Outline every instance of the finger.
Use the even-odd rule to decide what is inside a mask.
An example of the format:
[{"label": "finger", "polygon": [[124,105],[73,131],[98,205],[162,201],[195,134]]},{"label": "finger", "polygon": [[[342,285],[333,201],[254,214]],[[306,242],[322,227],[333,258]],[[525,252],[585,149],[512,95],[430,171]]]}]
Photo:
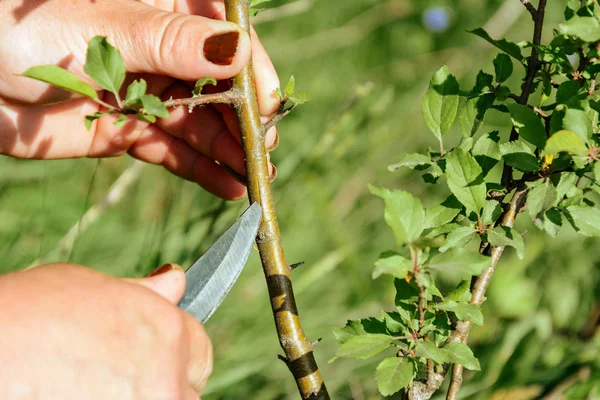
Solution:
[{"label": "finger", "polygon": [[[241,175],[245,176],[244,155],[242,147],[229,130],[222,117],[212,106],[195,107],[191,114],[184,106],[172,110],[170,118],[161,120],[157,123],[165,132],[182,139],[193,148],[214,160],[229,167]],[[189,89],[180,83],[164,93],[164,98],[183,98],[189,96]]]},{"label": "finger", "polygon": [[124,279],[125,281],[143,286],[160,295],[172,304],[177,304],[183,295],[186,285],[186,277],[184,272],[180,266],[175,264],[165,264],[155,270],[145,278],[137,279]]},{"label": "finger", "polygon": [[213,350],[211,342],[206,333],[202,325],[190,315],[186,313],[185,319],[189,338],[189,359],[187,371],[188,382],[199,396],[201,394],[212,371],[213,367]]},{"label": "finger", "polygon": [[235,24],[224,21],[213,20],[199,16],[167,12],[142,3],[121,0],[113,3],[111,7],[100,8],[101,14],[95,13],[91,22],[92,27],[91,31],[103,32],[108,35],[108,40],[120,50],[128,70],[132,72],[142,72],[166,75],[185,80],[195,80],[201,77],[210,76],[219,79],[226,79],[235,75],[247,64],[251,53],[249,36]]},{"label": "finger", "polygon": [[273,116],[279,107],[280,103],[279,98],[275,92],[280,85],[279,79],[272,62],[265,49],[258,37],[253,27],[251,27],[252,53],[253,66],[255,75],[256,82],[257,96],[260,114],[269,117]]},{"label": "finger", "polygon": [[211,159],[195,150],[182,140],[168,134],[155,125],[149,125],[141,134],[129,150],[129,154],[143,161],[163,166],[173,173],[183,178],[197,183],[210,192],[225,199],[232,200],[242,198],[246,193],[246,188],[239,183]]}]

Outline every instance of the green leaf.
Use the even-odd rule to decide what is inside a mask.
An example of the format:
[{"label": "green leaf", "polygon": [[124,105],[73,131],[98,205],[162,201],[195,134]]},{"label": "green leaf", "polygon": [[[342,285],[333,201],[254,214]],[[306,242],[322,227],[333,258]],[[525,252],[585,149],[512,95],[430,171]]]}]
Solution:
[{"label": "green leaf", "polygon": [[192,92],[194,97],[198,96],[201,94],[204,87],[205,86],[209,84],[215,86],[217,86],[217,81],[215,78],[211,77],[205,77],[196,81],[195,86],[195,87]]},{"label": "green leaf", "polygon": [[593,134],[592,123],[589,113],[585,111],[576,109],[567,108],[564,113],[562,120],[562,129],[576,133],[583,141],[584,143],[588,143]]},{"label": "green leaf", "polygon": [[148,115],[140,113],[137,114],[138,120],[150,123],[155,123],[156,121],[156,117],[152,115]]},{"label": "green leaf", "polygon": [[91,99],[98,99],[98,95],[92,86],[82,81],[74,74],[66,70],[55,65],[40,65],[28,69],[21,75],[48,83],[54,86],[80,94]]},{"label": "green leaf", "polygon": [[573,108],[581,109],[581,98],[587,98],[587,93],[583,93],[581,86],[577,81],[573,80],[569,80],[562,83],[557,90],[556,99],[556,104],[565,104]]},{"label": "green leaf", "polygon": [[484,207],[483,212],[481,217],[483,225],[489,225],[494,223],[498,220],[501,215],[503,211],[502,207],[498,201],[494,200],[487,200]]},{"label": "green leaf", "polygon": [[484,118],[487,111],[492,105],[494,103],[495,97],[493,93],[485,93],[478,96],[467,99],[459,114],[459,120],[463,136],[464,137],[471,137],[476,133],[483,124]]},{"label": "green leaf", "polygon": [[431,342],[427,342],[420,340],[416,343],[415,349],[417,357],[421,357],[432,360],[438,364],[442,364],[447,361],[446,354],[442,350],[437,347],[435,343]]},{"label": "green leaf", "polygon": [[147,82],[143,79],[133,81],[128,87],[126,98],[122,106],[126,108],[136,106],[142,106],[142,97],[146,94],[147,86]]},{"label": "green leaf", "polygon": [[472,152],[476,160],[481,167],[484,175],[485,177],[489,172],[503,157],[498,144],[499,140],[499,132],[495,131],[483,135],[478,139],[473,148]]},{"label": "green leaf", "polygon": [[106,37],[102,36],[96,36],[90,40],[87,51],[86,62],[84,66],[84,72],[88,75],[104,89],[111,92],[117,96],[120,89],[124,81],[126,71],[124,63],[119,51],[107,42]]},{"label": "green leaf", "polygon": [[90,115],[86,115],[84,121],[85,126],[88,131],[91,130],[92,124],[95,120],[105,115],[109,115],[107,113],[99,112],[95,112],[94,114]]},{"label": "green leaf", "polygon": [[600,40],[600,24],[596,18],[592,17],[585,17],[575,16],[567,21],[559,24],[559,28],[560,32],[567,35],[576,37],[586,42],[594,42]]},{"label": "green leaf", "polygon": [[496,56],[493,62],[495,70],[496,82],[501,83],[505,82],[513,73],[513,66],[512,61],[508,55],[501,53]]},{"label": "green leaf", "polygon": [[461,209],[460,204],[458,207],[455,205],[447,201],[443,203],[429,208],[425,209],[425,218],[424,229],[430,229],[435,228],[446,224],[454,220],[455,217],[460,213]]},{"label": "green leaf", "polygon": [[382,334],[369,334],[368,333],[358,336],[352,336],[339,347],[334,357],[329,361],[330,363],[341,357],[363,359],[371,357],[389,348],[393,339],[391,336]]},{"label": "green leaf", "polygon": [[544,182],[530,190],[527,196],[527,206],[530,217],[534,222],[539,219],[538,215],[543,212],[549,209],[558,203],[558,193],[556,188],[548,178]]},{"label": "green leaf", "polygon": [[450,155],[447,160],[446,172],[448,185],[451,191],[454,195],[466,208],[468,212],[475,212],[478,216],[485,203],[486,193],[486,186],[483,177],[483,173],[481,168],[473,156],[457,147]]},{"label": "green leaf", "polygon": [[396,238],[397,245],[401,246],[407,243],[413,243],[418,239],[423,231],[425,215],[421,201],[410,193],[402,191],[390,191],[389,189],[381,188],[369,185],[370,192],[383,199],[386,205],[384,215],[386,222],[392,229]]},{"label": "green leaf", "polygon": [[459,227],[449,233],[443,246],[439,248],[439,252],[445,252],[452,248],[462,247],[466,246],[469,242],[477,236],[477,232],[471,227]]},{"label": "green leaf", "polygon": [[479,361],[475,358],[473,353],[471,349],[465,344],[458,342],[450,342],[444,346],[443,350],[445,350],[448,362],[461,365],[465,368],[471,370],[477,371],[481,370]]},{"label": "green leaf", "polygon": [[462,248],[456,248],[444,253],[441,253],[433,257],[428,263],[427,268],[442,270],[452,270],[465,275],[471,275],[476,276],[480,274],[486,269],[491,266],[491,258],[481,255],[479,252]]},{"label": "green leaf", "polygon": [[545,211],[542,216],[541,224],[541,228],[552,237],[556,237],[562,227],[562,218],[561,214],[557,208],[552,208]]},{"label": "green leaf", "polygon": [[514,141],[500,144],[500,151],[506,164],[519,170],[525,172],[535,172],[539,171],[541,167],[540,160],[534,155],[532,150],[524,143],[520,141]]},{"label": "green leaf", "polygon": [[311,99],[311,95],[309,93],[302,91],[298,91],[288,96],[288,101],[298,105],[303,104],[307,102]]},{"label": "green leaf", "polygon": [[414,369],[413,363],[404,358],[396,357],[389,357],[391,358],[386,358],[377,366],[375,376],[379,392],[384,396],[389,396],[408,386],[413,381]]},{"label": "green leaf", "polygon": [[482,38],[506,53],[520,62],[523,60],[523,55],[522,55],[520,47],[516,44],[505,39],[497,40],[492,39],[489,35],[485,30],[481,28],[477,28],[469,32],[478,36]]},{"label": "green leaf", "polygon": [[571,206],[566,209],[567,213],[566,214],[567,218],[575,230],[582,235],[592,237],[600,237],[600,211],[598,208],[586,206]]},{"label": "green leaf", "polygon": [[163,118],[169,118],[169,113],[163,102],[157,96],[146,94],[141,99],[143,107],[142,112],[147,115]]},{"label": "green leaf", "polygon": [[503,226],[499,226],[487,232],[487,238],[490,244],[495,247],[508,246],[515,248],[517,254],[520,259],[523,259],[525,250],[525,247],[523,239],[520,233],[513,228]]},{"label": "green leaf", "polygon": [[372,278],[375,279],[384,274],[391,275],[401,279],[405,278],[409,271],[413,269],[412,261],[396,253],[390,252],[386,252],[381,255],[379,259],[375,264],[375,270],[373,271]]},{"label": "green leaf", "polygon": [[339,343],[342,344],[344,343],[354,336],[358,336],[362,335],[366,333],[362,324],[360,320],[348,320],[346,326],[342,328],[337,328],[333,329],[334,336]]},{"label": "green leaf", "polygon": [[389,313],[382,311],[381,314],[385,322],[386,329],[390,332],[395,333],[402,332],[410,335],[411,327],[411,320],[409,316],[406,321],[400,313],[394,312]]},{"label": "green leaf", "polygon": [[287,97],[288,97],[293,94],[295,90],[295,86],[296,82],[295,83],[295,78],[292,74],[284,88],[284,96]]},{"label": "green leaf", "polygon": [[533,110],[526,106],[519,104],[508,104],[507,106],[510,112],[514,126],[519,135],[532,144],[539,148],[543,148],[546,142],[546,131],[542,122]]},{"label": "green leaf", "polygon": [[443,297],[441,293],[435,284],[433,277],[428,273],[423,271],[416,276],[416,280],[419,284],[423,286],[425,290],[424,291],[426,295],[430,295],[429,294],[437,296],[441,298]]},{"label": "green leaf", "polygon": [[576,183],[579,178],[576,173],[572,172],[562,172],[558,183],[556,187],[557,189],[557,198],[562,200],[565,196],[568,197],[572,197],[580,193],[579,189],[576,187]]},{"label": "green leaf", "polygon": [[397,163],[388,166],[388,170],[391,172],[394,172],[400,168],[403,167],[414,169],[417,167],[429,167],[432,163],[431,157],[423,154],[417,153],[411,153],[409,154],[404,154]]},{"label": "green leaf", "polygon": [[428,90],[422,102],[422,113],[427,126],[438,139],[441,139],[450,129],[456,117],[459,103],[459,86],[455,77],[449,73],[446,65],[436,72],[432,79]]},{"label": "green leaf", "polygon": [[470,280],[464,280],[459,283],[456,289],[455,289],[446,296],[445,297],[445,301],[464,302],[469,302],[471,299],[470,284]]},{"label": "green leaf", "polygon": [[475,93],[482,93],[486,91],[492,91],[494,88],[493,82],[494,78],[491,74],[486,73],[482,70],[480,70],[477,75],[475,85],[472,91]]},{"label": "green leaf", "polygon": [[572,155],[584,156],[588,154],[588,149],[582,139],[578,135],[573,132],[564,130],[555,133],[549,138],[545,147],[544,152],[546,154],[556,154],[560,152],[566,152]]},{"label": "green leaf", "polygon": [[470,304],[465,302],[458,302],[450,300],[446,300],[446,301],[436,304],[435,307],[436,309],[453,312],[459,320],[472,321],[476,325],[483,325],[484,319],[482,312],[479,306],[474,304]]},{"label": "green leaf", "polygon": [[118,127],[122,127],[125,123],[127,119],[127,115],[125,114],[121,114],[112,124]]}]

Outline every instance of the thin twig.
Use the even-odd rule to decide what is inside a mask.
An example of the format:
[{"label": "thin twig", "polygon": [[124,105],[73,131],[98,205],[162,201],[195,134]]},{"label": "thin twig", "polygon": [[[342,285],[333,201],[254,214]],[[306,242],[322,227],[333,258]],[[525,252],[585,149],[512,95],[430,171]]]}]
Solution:
[{"label": "thin twig", "polygon": [[522,4],[526,7],[529,12],[534,20],[535,22],[537,11],[533,5],[531,4],[529,0],[520,0]]},{"label": "thin twig", "polygon": [[220,103],[227,104],[232,104],[240,98],[240,94],[236,91],[231,89],[224,92],[219,93],[209,94],[200,95],[195,97],[180,99],[171,99],[164,102],[165,107],[169,107],[186,106],[192,108],[196,106],[208,104]]},{"label": "thin twig", "polygon": [[[252,62],[250,61],[239,74],[233,78],[233,90],[241,95],[233,104],[236,110],[245,154],[249,197],[251,202],[258,202],[262,206],[263,216],[256,240],[267,281],[267,285],[280,344],[285,354],[284,359],[297,384],[302,400],[329,400],[328,393],[313,355],[311,342],[306,338],[299,318],[290,276],[291,269],[285,259],[271,191],[269,171],[262,124],[258,107]],[[250,31],[249,14],[250,0],[225,0],[227,20],[235,23],[248,32]]]},{"label": "thin twig", "polygon": [[264,124],[263,129],[263,135],[264,135],[274,126],[280,121],[288,115],[296,106],[295,104],[288,109],[279,113],[278,113],[270,120]]}]

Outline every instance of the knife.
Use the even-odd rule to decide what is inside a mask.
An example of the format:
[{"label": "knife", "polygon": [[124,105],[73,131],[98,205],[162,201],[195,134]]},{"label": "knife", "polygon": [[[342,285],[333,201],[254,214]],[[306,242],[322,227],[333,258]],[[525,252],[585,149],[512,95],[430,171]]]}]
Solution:
[{"label": "knife", "polygon": [[238,278],[246,263],[254,243],[262,215],[262,211],[259,203],[253,203],[236,221],[186,272],[187,283],[185,292],[178,306],[204,324],[220,305]]}]

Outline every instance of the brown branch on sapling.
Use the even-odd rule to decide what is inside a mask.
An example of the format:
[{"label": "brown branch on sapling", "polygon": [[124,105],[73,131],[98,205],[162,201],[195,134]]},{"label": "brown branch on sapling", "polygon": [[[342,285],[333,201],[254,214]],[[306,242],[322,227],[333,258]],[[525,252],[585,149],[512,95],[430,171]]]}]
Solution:
[{"label": "brown branch on sapling", "polygon": [[526,7],[529,12],[534,20],[535,20],[537,11],[533,5],[531,4],[529,0],[520,0],[522,4]]},{"label": "brown branch on sapling", "polygon": [[191,110],[193,107],[202,105],[218,103],[225,104],[231,104],[240,99],[240,94],[236,89],[231,89],[224,92],[209,94],[205,94],[189,98],[179,99],[170,99],[164,102],[164,105],[169,108],[170,107],[187,106]]},{"label": "brown branch on sapling", "polygon": [[[281,356],[295,379],[302,399],[330,399],[313,355],[311,342],[306,338],[299,319],[290,277],[290,268],[285,259],[272,197],[268,164],[265,146],[265,129],[261,122],[258,108],[252,62],[250,61],[239,74],[233,78],[233,88],[240,96],[233,103],[238,119],[246,161],[249,201],[258,203],[262,206],[263,216],[256,240],[265,274],[279,341],[286,356]],[[250,32],[249,13],[250,0],[225,0],[226,16],[228,21],[236,23],[247,32]]]}]

